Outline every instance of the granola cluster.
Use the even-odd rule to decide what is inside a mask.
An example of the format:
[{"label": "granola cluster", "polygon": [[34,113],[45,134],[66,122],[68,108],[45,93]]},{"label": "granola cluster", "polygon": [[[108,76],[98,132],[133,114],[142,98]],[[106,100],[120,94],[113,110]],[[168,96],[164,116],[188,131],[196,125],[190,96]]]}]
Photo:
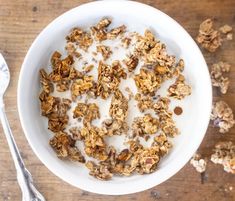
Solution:
[{"label": "granola cluster", "polygon": [[230,70],[230,64],[221,61],[221,62],[213,64],[211,68],[211,77],[212,85],[216,87],[219,87],[222,94],[226,94],[230,83],[229,78],[224,76],[224,73],[228,73]]},{"label": "granola cluster", "polygon": [[225,25],[221,27],[217,30],[215,30],[213,24],[213,20],[211,19],[207,19],[201,23],[199,28],[199,32],[197,37],[196,39],[199,44],[201,44],[201,46],[210,52],[215,52],[222,44],[222,42],[224,39],[222,35],[226,35],[226,40],[232,40],[233,37],[232,32],[232,27],[228,25]]},{"label": "granola cluster", "polygon": [[[149,174],[156,170],[160,161],[172,148],[169,138],[175,137],[179,132],[170,109],[170,98],[182,99],[191,94],[191,87],[187,84],[183,75],[184,63],[182,59],[176,60],[175,56],[168,54],[165,44],[161,43],[150,30],[146,30],[144,35],[127,31],[127,27],[123,25],[110,29],[111,19],[103,18],[95,25],[87,29],[77,27],[71,30],[66,39],[65,49],[67,53],[65,57],[57,51],[51,56],[51,72],[47,73],[44,69],[40,69],[41,92],[39,96],[41,107],[41,114],[48,119],[48,129],[54,134],[49,143],[59,158],[84,163],[89,170],[89,174],[101,180],[110,180],[114,175],[129,176],[135,173],[142,174]],[[163,82],[173,78],[177,78],[176,82],[168,90],[168,97],[163,97],[156,95]],[[122,135],[126,138],[123,144],[127,147],[121,150],[116,147],[110,145],[110,141],[114,135]],[[118,49],[126,50],[125,58],[116,59],[115,54]],[[136,87],[135,93],[127,86],[122,90],[129,78]],[[148,146],[141,145],[141,138],[151,141]],[[129,101],[133,101],[137,111],[131,111]],[[108,114],[103,114],[102,104],[106,103]],[[79,141],[84,145],[83,151],[75,144]],[[113,40],[120,42],[120,46],[112,46]],[[85,60],[88,54],[92,56],[92,60]]]},{"label": "granola cluster", "polygon": [[190,164],[195,168],[197,172],[202,173],[206,171],[207,161],[200,156],[199,154],[195,154],[191,160],[190,159]]},{"label": "granola cluster", "polygon": [[232,109],[229,106],[226,102],[222,101],[219,101],[213,104],[213,106],[211,116],[211,120],[213,120],[216,127],[219,127],[219,132],[221,133],[225,133],[227,132],[234,126],[235,122]]},{"label": "granola cluster", "polygon": [[230,173],[235,174],[235,145],[230,141],[228,142],[221,142],[216,145],[215,148],[214,152],[211,157],[211,161],[216,164],[219,164],[223,165],[225,171]]},{"label": "granola cluster", "polygon": [[169,97],[173,97],[179,100],[180,100],[191,94],[191,87],[185,83],[185,79],[183,75],[180,74],[176,80],[176,82],[168,88]]}]

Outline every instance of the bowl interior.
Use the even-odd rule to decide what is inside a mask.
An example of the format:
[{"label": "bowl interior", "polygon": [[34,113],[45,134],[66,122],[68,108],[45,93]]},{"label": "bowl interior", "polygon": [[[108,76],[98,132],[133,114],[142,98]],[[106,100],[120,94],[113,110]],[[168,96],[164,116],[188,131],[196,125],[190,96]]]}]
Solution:
[{"label": "bowl interior", "polygon": [[[104,194],[124,194],[138,192],[149,188],[161,183],[173,175],[183,167],[199,146],[204,136],[208,124],[211,106],[211,86],[208,72],[206,64],[202,55],[196,44],[183,28],[177,22],[158,10],[140,3],[125,1],[102,1],[85,4],[79,7],[72,9],[55,20],[44,29],[33,43],[25,58],[20,74],[18,92],[18,106],[21,122],[26,136],[32,148],[41,161],[54,173],[61,178],[71,184],[87,191]],[[39,78],[38,73],[40,68],[48,66],[48,62],[52,53],[56,50],[64,52],[65,38],[71,28],[77,26],[86,28],[94,24],[105,16],[111,17],[113,20],[112,26],[117,26],[123,24],[127,25],[129,30],[135,30],[141,33],[147,28],[155,32],[158,38],[165,43],[169,52],[175,55],[179,58],[183,58],[185,62],[185,69],[184,74],[188,83],[192,86],[192,95],[187,97],[182,101],[173,101],[172,108],[177,105],[183,107],[183,114],[175,119],[180,130],[181,134],[174,139],[174,147],[170,153],[161,162],[157,171],[153,174],[140,176],[136,175],[129,177],[115,177],[109,181],[99,181],[89,176],[86,168],[78,163],[65,162],[58,159],[48,143],[51,136],[47,128],[47,120],[40,115],[40,111],[38,97],[40,89]],[[159,91],[164,95],[167,84]]]}]

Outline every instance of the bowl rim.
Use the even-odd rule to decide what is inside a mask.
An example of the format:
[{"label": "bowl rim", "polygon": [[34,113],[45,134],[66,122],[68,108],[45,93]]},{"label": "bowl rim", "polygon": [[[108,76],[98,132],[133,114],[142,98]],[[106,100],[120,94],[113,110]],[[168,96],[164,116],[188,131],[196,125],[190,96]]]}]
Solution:
[{"label": "bowl rim", "polygon": [[192,38],[180,24],[166,14],[156,8],[150,6],[142,3],[131,1],[115,0],[117,1],[98,1],[86,3],[71,9],[61,15],[48,24],[37,36],[30,47],[25,57],[20,71],[18,83],[17,94],[17,106],[21,124],[25,135],[28,142],[36,155],[45,166],[54,174],[66,182],[74,186],[87,191],[100,194],[113,195],[121,195],[134,193],[149,189],[165,181],[177,173],[190,159],[197,149],[201,143],[206,133],[210,118],[210,114],[212,103],[212,88],[210,80],[208,68],[204,71],[207,73],[208,81],[208,85],[207,89],[209,100],[207,104],[207,117],[203,123],[201,129],[202,133],[199,140],[195,143],[191,150],[184,154],[184,158],[180,161],[178,161],[173,169],[169,171],[168,175],[166,175],[158,182],[150,181],[147,183],[138,183],[139,185],[134,188],[132,186],[128,186],[117,191],[114,189],[109,189],[109,191],[106,189],[94,189],[94,187],[83,185],[79,185],[75,182],[71,181],[71,179],[65,177],[55,168],[46,161],[40,153],[34,146],[31,140],[31,138],[27,130],[27,126],[24,121],[24,114],[22,110],[22,83],[24,82],[23,77],[26,71],[26,64],[32,51],[37,44],[40,38],[46,31],[46,30],[62,19],[66,16],[69,15],[79,9],[92,6],[101,6],[104,4],[123,4],[127,6],[137,7],[150,12],[157,12],[180,29],[188,39],[190,39],[195,47],[195,49],[200,57],[201,61],[206,69],[207,65],[203,56],[199,48],[195,42]]}]

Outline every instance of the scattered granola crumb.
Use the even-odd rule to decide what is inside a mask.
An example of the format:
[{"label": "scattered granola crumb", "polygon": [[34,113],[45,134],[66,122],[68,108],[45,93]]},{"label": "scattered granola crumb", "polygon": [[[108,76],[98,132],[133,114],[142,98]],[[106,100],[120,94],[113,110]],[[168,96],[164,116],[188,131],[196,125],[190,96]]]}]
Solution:
[{"label": "scattered granola crumb", "polygon": [[226,24],[226,25],[223,26],[218,29],[224,34],[226,34],[232,31],[232,27]]},{"label": "scattered granola crumb", "polygon": [[205,159],[201,158],[202,157],[198,154],[195,154],[191,160],[190,159],[190,164],[195,168],[197,172],[202,173],[206,171],[206,169],[207,163]]},{"label": "scattered granola crumb", "polygon": [[222,94],[226,94],[229,86],[230,81],[229,81],[228,77],[224,77],[224,73],[228,73],[230,70],[230,64],[221,61],[221,62],[213,64],[211,68],[211,77],[212,85],[216,87],[219,87]]},{"label": "scattered granola crumb", "polygon": [[223,165],[225,171],[230,173],[235,174],[235,145],[230,141],[226,142],[222,142],[218,143],[215,147],[214,154],[212,154],[211,159],[212,162],[216,164],[220,164]]},{"label": "scattered granola crumb", "polygon": [[222,101],[219,101],[213,104],[213,106],[211,116],[211,120],[213,120],[215,126],[220,128],[219,131],[221,133],[225,133],[229,131],[234,125],[235,123],[232,109],[229,106],[226,102]]},{"label": "scattered granola crumb", "polygon": [[213,28],[213,23],[212,19],[207,19],[201,23],[199,29],[199,33],[197,37],[197,42],[202,45],[202,47],[206,49],[210,52],[215,52],[221,45],[221,40],[220,33]]},{"label": "scattered granola crumb", "polygon": [[228,33],[226,36],[226,39],[229,40],[233,40],[233,34],[232,33]]}]

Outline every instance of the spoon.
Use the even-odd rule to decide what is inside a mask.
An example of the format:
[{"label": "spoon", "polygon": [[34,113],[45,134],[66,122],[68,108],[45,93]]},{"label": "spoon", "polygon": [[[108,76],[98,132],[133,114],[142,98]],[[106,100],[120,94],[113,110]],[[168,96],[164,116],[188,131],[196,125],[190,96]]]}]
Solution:
[{"label": "spoon", "polygon": [[0,54],[0,118],[5,135],[9,146],[10,150],[14,163],[17,173],[17,180],[22,192],[22,201],[45,201],[45,199],[38,191],[34,186],[32,177],[30,173],[25,167],[24,163],[20,154],[9,125],[5,112],[5,110],[3,98],[5,92],[9,84],[10,80],[10,74],[8,66],[1,53]]}]

